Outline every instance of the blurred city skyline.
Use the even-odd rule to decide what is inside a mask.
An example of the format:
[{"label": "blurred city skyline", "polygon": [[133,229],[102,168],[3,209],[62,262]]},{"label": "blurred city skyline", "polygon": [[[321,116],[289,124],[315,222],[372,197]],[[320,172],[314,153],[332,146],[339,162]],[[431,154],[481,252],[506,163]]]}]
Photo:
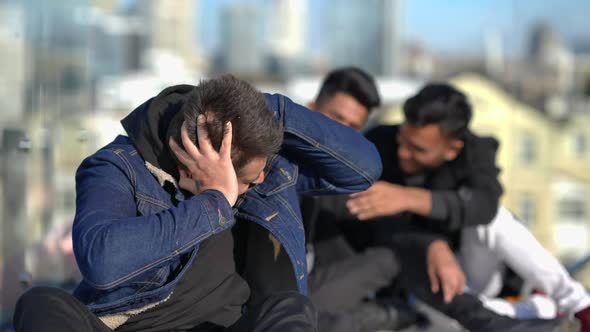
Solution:
[{"label": "blurred city skyline", "polygon": [[[74,172],[83,158],[124,132],[119,122],[126,114],[168,86],[185,83],[196,84],[201,79],[227,72],[246,80],[262,91],[281,93],[304,105],[314,100],[325,73],[340,66],[357,66],[376,76],[383,107],[372,113],[371,123],[401,122],[400,105],[427,81],[451,81],[468,94],[474,105],[473,129],[482,134],[497,136],[501,142],[500,160],[506,192],[503,200],[551,251],[568,262],[590,253],[590,79],[590,26],[585,16],[590,12],[590,0],[548,1],[520,0],[451,1],[421,0],[21,0],[0,0],[0,117],[0,264],[14,258],[22,271],[39,278],[41,269],[22,256],[33,257],[37,245],[72,221],[75,204]],[[46,277],[51,280],[63,278],[52,267]],[[13,304],[1,299],[5,294],[0,291],[0,307]],[[6,289],[7,281],[0,281],[0,288]],[[22,275],[4,271],[10,277]]]},{"label": "blurred city skyline", "polygon": [[[506,51],[513,55],[519,55],[526,51],[525,47],[527,39],[534,25],[542,22],[548,24],[558,31],[568,46],[585,45],[590,44],[590,29],[587,29],[586,15],[590,10],[590,0],[570,0],[566,1],[552,0],[543,1],[525,0],[488,0],[480,1],[458,0],[447,2],[431,0],[404,1],[402,20],[404,41],[414,41],[423,43],[437,52],[462,52],[475,53],[484,51],[485,46],[482,41],[485,35],[491,33],[499,33],[505,40]],[[197,35],[195,42],[205,50],[211,52],[218,51],[220,46],[220,27],[224,22],[218,18],[224,7],[239,4],[246,4],[261,8],[268,7],[272,0],[200,0],[195,13]],[[317,51],[320,47],[319,34],[322,14],[329,10],[327,4],[328,0],[304,0],[309,20],[306,44],[310,51]],[[137,0],[119,0],[122,8],[133,5]]]},{"label": "blurred city skyline", "polygon": [[[402,28],[404,42],[413,41],[422,43],[438,52],[457,52],[480,53],[484,51],[483,39],[487,33],[498,33],[503,37],[507,52],[516,55],[524,53],[528,37],[534,25],[541,23],[548,24],[559,33],[568,46],[575,44],[590,44],[590,31],[587,27],[587,15],[590,11],[590,0],[571,0],[567,1],[551,0],[544,1],[524,0],[491,0],[479,1],[457,0],[450,2],[430,0],[403,1]],[[261,8],[265,8],[272,4],[272,0],[200,0],[197,9],[198,34],[197,43],[209,52],[219,51],[221,26],[225,23],[218,18],[224,7],[239,4],[246,4]],[[306,46],[312,51],[320,50],[322,16],[329,11],[330,0],[303,0],[307,8],[308,30]],[[130,3],[137,0],[121,0]],[[334,1],[340,3],[351,1]]]}]

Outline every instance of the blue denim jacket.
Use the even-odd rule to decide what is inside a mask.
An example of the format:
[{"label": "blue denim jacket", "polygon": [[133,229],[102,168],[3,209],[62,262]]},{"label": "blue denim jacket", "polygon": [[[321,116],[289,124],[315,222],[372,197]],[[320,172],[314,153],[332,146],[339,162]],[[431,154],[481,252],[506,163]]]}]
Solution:
[{"label": "blue denim jacket", "polygon": [[210,236],[232,227],[236,218],[242,218],[264,227],[278,240],[290,258],[299,292],[307,294],[307,274],[304,234],[297,194],[341,194],[366,190],[381,174],[381,160],[374,146],[354,130],[339,124],[318,113],[310,111],[281,95],[265,95],[270,110],[275,112],[284,130],[284,143],[281,152],[268,160],[264,182],[252,188],[238,200],[233,210],[221,193],[213,190],[186,198],[179,189],[174,196],[162,188],[162,183],[141,157],[128,137],[122,136],[83,161],[76,174],[77,206],[73,232],[74,251],[84,279],[76,290],[75,295],[99,316],[140,308],[161,301],[170,295],[196,256],[200,242]]}]

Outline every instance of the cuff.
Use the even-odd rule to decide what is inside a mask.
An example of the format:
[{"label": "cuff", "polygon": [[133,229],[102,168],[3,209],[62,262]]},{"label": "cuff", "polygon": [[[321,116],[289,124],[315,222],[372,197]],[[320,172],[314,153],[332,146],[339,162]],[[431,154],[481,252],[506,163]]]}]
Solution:
[{"label": "cuff", "polygon": [[431,213],[430,217],[434,219],[441,220],[445,220],[448,218],[449,212],[448,206],[446,205],[444,197],[444,193],[433,191],[431,193],[432,200],[431,198],[432,206]]},{"label": "cuff", "polygon": [[199,196],[202,200],[208,219],[213,231],[217,233],[231,227],[235,222],[232,207],[222,193],[216,190],[207,190],[194,197]]}]

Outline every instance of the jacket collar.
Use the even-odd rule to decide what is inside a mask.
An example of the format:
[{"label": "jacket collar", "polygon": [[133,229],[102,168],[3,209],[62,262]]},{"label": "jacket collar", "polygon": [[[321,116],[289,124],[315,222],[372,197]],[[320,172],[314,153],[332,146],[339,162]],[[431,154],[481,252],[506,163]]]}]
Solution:
[{"label": "jacket collar", "polygon": [[174,179],[178,179],[178,172],[176,162],[168,146],[168,142],[171,135],[170,128],[170,123],[176,123],[182,120],[182,107],[195,87],[190,85],[179,85],[167,88],[155,97],[150,99],[138,107],[122,120],[121,123],[141,156],[146,161],[153,166],[162,170],[173,177]]}]

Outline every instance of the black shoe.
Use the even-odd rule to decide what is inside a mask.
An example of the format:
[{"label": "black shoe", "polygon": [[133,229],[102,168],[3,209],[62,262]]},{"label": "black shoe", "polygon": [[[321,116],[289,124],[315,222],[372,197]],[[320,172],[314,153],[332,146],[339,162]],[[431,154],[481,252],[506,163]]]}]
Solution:
[{"label": "black shoe", "polygon": [[570,322],[566,319],[542,320],[543,319],[520,320],[501,315],[485,307],[481,301],[474,295],[465,293],[455,297],[451,303],[447,304],[442,303],[441,298],[432,296],[424,298],[432,300],[428,304],[449,317],[454,319],[467,330],[474,332],[548,332],[567,331],[566,327]]},{"label": "black shoe", "polygon": [[354,321],[356,322],[359,327],[361,332],[373,332],[379,330],[399,330],[410,326],[414,324],[423,322],[425,318],[409,306],[401,306],[383,305],[372,302],[367,302],[356,307],[352,313]]},{"label": "black shoe", "polygon": [[563,332],[570,331],[571,322],[568,319],[562,318],[548,320],[544,319],[538,319],[520,320],[497,314],[491,312],[484,315],[476,315],[480,317],[473,317],[469,320],[464,320],[460,323],[470,331],[475,332]]},{"label": "black shoe", "polygon": [[508,323],[503,327],[498,326],[494,331],[519,332],[562,332],[571,331],[570,328],[571,325],[569,320],[565,318],[556,318],[558,319],[544,320],[546,319],[521,320],[511,319],[512,321]]}]

